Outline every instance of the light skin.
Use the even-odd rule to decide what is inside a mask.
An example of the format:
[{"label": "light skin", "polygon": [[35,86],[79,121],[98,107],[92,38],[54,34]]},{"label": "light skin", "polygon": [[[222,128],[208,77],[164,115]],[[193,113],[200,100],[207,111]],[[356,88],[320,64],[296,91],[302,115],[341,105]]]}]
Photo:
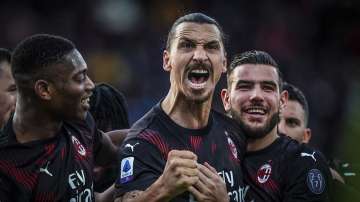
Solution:
[{"label": "light skin", "polygon": [[311,138],[311,129],[306,127],[305,118],[305,112],[303,108],[300,103],[294,100],[289,100],[283,111],[281,112],[280,117],[281,117],[280,122],[278,126],[279,132],[287,135],[301,143],[309,143],[309,142]]},{"label": "light skin", "polygon": [[246,132],[249,136],[247,150],[250,151],[255,151],[260,150],[270,145],[278,136],[276,128],[276,122],[271,124],[273,118],[279,111],[283,109],[286,104],[288,97],[287,91],[280,92],[279,87],[279,76],[275,68],[269,65],[255,64],[242,64],[235,68],[229,78],[229,85],[228,89],[223,89],[221,95],[225,111],[231,114],[233,118],[244,125],[247,130]]},{"label": "light skin", "polygon": [[0,128],[3,127],[9,118],[11,114],[14,110],[15,109],[16,97],[16,87],[15,82],[11,73],[11,70],[10,65],[7,61],[4,61],[0,62],[0,115]]},{"label": "light skin", "polygon": [[[169,73],[171,86],[167,95],[161,104],[162,108],[169,117],[180,126],[191,129],[199,129],[205,127],[208,123],[214,89],[222,73],[226,72],[226,60],[225,53],[219,30],[215,25],[184,22],[178,25],[175,31],[175,35],[169,50],[165,50],[163,54],[163,69]],[[169,152],[166,165],[162,175],[147,189],[143,192],[135,191],[126,193],[122,198],[119,198],[115,201],[168,201],[180,194],[187,191],[193,194],[197,201],[228,201],[225,183],[213,168],[207,164],[201,165],[197,163],[197,157],[193,152],[181,150],[173,150]],[[196,81],[191,79],[190,73],[195,70],[208,72],[208,78]]]}]

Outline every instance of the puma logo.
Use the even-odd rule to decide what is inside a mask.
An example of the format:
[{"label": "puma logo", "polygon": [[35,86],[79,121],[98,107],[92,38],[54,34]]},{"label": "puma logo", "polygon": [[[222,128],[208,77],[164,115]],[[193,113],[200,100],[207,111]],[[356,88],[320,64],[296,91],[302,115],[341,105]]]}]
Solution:
[{"label": "puma logo", "polygon": [[311,157],[316,163],[316,158],[314,157],[315,153],[315,151],[311,154],[303,152],[301,153],[301,157]]},{"label": "puma logo", "polygon": [[125,145],[125,148],[129,148],[128,147],[130,148],[133,153],[134,151],[134,147],[140,143],[134,143],[136,144],[132,145],[128,143],[128,144]]},{"label": "puma logo", "polygon": [[50,176],[52,177],[53,176],[52,173],[49,172],[48,167],[48,166],[50,162],[48,161],[45,167],[44,168],[40,168],[39,172],[41,172],[45,173]]}]

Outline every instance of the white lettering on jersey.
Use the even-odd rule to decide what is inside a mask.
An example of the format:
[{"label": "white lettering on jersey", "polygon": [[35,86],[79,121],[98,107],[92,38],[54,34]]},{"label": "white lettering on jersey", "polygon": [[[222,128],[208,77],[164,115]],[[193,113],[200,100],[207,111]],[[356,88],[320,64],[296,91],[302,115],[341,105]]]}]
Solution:
[{"label": "white lettering on jersey", "polygon": [[82,185],[85,185],[86,181],[84,172],[82,169],[80,172],[76,171],[75,172],[70,174],[68,178],[68,182],[71,188],[74,189],[78,189],[76,188]]}]

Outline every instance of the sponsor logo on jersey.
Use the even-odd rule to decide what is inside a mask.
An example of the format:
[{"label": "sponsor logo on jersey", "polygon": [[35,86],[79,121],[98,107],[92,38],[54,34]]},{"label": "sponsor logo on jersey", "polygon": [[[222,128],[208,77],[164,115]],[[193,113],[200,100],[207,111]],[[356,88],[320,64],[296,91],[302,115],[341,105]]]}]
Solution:
[{"label": "sponsor logo on jersey", "polygon": [[312,154],[304,152],[301,153],[301,157],[310,157],[316,162],[315,154],[315,150]]},{"label": "sponsor logo on jersey", "polygon": [[50,163],[50,161],[47,161],[46,166],[40,168],[39,171],[40,173],[44,173],[52,177],[54,175],[49,171],[48,167]]},{"label": "sponsor logo on jersey", "polygon": [[120,169],[120,183],[125,183],[131,181],[133,178],[133,167],[134,157],[128,157],[123,159],[122,158]]},{"label": "sponsor logo on jersey", "polygon": [[127,148],[130,148],[133,153],[134,151],[134,149],[136,145],[141,144],[138,142],[136,143],[133,145],[132,145],[129,143],[128,143],[123,147]]},{"label": "sponsor logo on jersey", "polygon": [[86,155],[86,151],[85,148],[78,139],[74,136],[72,136],[72,142],[75,148],[80,155],[84,156]]},{"label": "sponsor logo on jersey", "polygon": [[307,185],[310,191],[315,194],[319,194],[323,193],[323,192],[325,188],[325,184],[326,186],[325,180],[320,170],[316,169],[312,169],[308,172],[307,179]]},{"label": "sponsor logo on jersey", "polygon": [[267,181],[270,177],[272,172],[272,168],[270,164],[266,163],[267,164],[262,165],[258,171],[257,172],[257,179],[260,184],[262,184],[266,182],[267,182]]}]

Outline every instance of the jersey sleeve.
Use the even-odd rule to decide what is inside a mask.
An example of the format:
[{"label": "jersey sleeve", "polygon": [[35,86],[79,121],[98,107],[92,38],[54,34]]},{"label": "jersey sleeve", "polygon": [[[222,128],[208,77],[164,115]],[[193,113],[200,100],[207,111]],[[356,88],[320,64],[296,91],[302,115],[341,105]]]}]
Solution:
[{"label": "jersey sleeve", "polygon": [[116,190],[115,193],[115,197],[119,197],[128,192],[136,190],[144,190],[157,180],[157,179],[162,173],[163,169],[165,165],[165,161],[163,157],[157,147],[150,143],[145,140],[138,138],[133,138],[127,140],[122,144],[119,156],[120,163],[119,170],[120,168],[119,175],[115,183]]},{"label": "jersey sleeve", "polygon": [[0,202],[9,202],[11,201],[10,198],[11,191],[10,184],[6,182],[8,181],[6,179],[0,172]]},{"label": "jersey sleeve", "polygon": [[284,198],[283,202],[298,202],[302,201],[313,202],[321,202],[330,201],[330,192],[332,185],[332,180],[329,168],[325,160],[320,152],[308,148],[306,149],[302,149],[298,151],[293,154],[289,161],[289,165],[287,169],[284,173],[285,183]]}]

